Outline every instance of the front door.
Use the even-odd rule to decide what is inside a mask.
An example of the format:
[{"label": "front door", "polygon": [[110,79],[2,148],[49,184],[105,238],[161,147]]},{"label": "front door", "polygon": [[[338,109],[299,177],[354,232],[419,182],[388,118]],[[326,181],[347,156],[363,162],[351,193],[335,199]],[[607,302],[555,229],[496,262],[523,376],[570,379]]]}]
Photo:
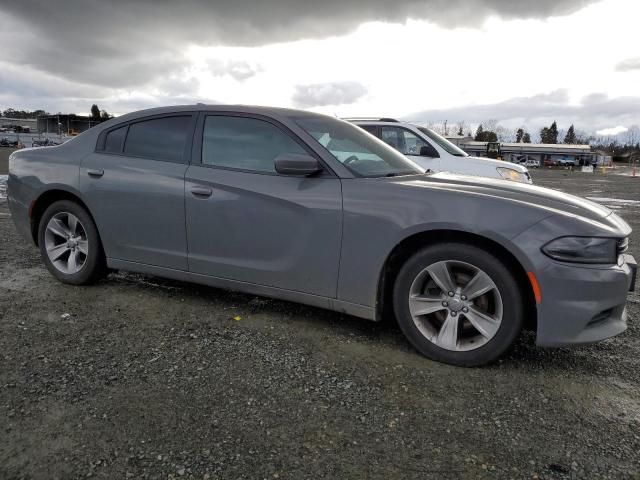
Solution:
[{"label": "front door", "polygon": [[328,171],[312,177],[287,176],[276,173],[274,163],[276,156],[287,153],[309,154],[303,143],[285,128],[266,118],[235,114],[203,114],[196,136],[197,148],[185,178],[186,213],[190,272],[328,297],[336,297],[342,218],[341,181]]},{"label": "front door", "polygon": [[195,123],[192,114],[182,114],[146,119],[125,124],[106,131],[100,138],[95,152],[83,159],[80,170],[80,185],[85,199],[95,219],[107,257],[115,259],[182,270],[188,269],[185,221],[184,196],[184,177],[191,146],[189,140]]}]

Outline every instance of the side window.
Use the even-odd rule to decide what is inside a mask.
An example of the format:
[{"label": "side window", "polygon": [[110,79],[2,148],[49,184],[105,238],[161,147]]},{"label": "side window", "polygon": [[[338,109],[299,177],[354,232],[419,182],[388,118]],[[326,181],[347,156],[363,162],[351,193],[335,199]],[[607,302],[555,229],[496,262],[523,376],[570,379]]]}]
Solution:
[{"label": "side window", "polygon": [[308,154],[297,142],[271,123],[261,120],[241,117],[223,116],[207,116],[204,125],[202,153],[202,164],[259,172],[275,173],[274,162],[279,155],[287,153],[302,154]]},{"label": "side window", "polygon": [[402,131],[404,138],[404,143],[405,153],[411,155],[419,155],[421,147],[426,146],[430,146],[427,142],[423,140],[419,137],[411,132],[403,129]]},{"label": "side window", "polygon": [[386,143],[397,150],[403,153],[401,129],[394,127],[386,127],[382,126],[381,129],[381,139]]},{"label": "side window", "polygon": [[105,140],[104,147],[103,151],[109,153],[121,153],[123,144],[126,134],[128,126],[125,126],[118,128],[107,133]]},{"label": "side window", "polygon": [[357,125],[361,128],[365,130],[369,133],[377,137],[379,137],[378,127],[374,125]]},{"label": "side window", "polygon": [[419,155],[421,147],[426,146],[431,150],[434,148],[427,142],[411,132],[403,128],[395,127],[386,127],[382,126],[382,139],[391,146],[406,155]]},{"label": "side window", "polygon": [[158,118],[130,124],[125,144],[124,151],[125,155],[141,157],[164,161],[180,163],[184,161],[184,153],[191,116],[173,116],[169,117]]}]

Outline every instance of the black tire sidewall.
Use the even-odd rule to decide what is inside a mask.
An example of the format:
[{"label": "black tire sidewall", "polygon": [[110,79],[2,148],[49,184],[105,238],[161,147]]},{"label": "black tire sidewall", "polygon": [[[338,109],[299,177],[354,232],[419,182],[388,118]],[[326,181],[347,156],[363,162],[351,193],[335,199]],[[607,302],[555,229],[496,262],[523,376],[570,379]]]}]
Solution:
[{"label": "black tire sidewall", "polygon": [[[38,229],[38,243],[42,258],[47,268],[53,276],[62,282],[77,285],[90,283],[98,278],[104,270],[104,256],[98,232],[93,220],[86,210],[81,206],[74,202],[67,200],[60,200],[52,204],[46,209],[41,218]],[[51,218],[55,215],[63,212],[67,212],[76,216],[81,222],[87,236],[89,252],[85,263],[81,270],[74,274],[66,274],[58,270],[53,264],[46,253],[45,238],[46,227]]]},{"label": "black tire sidewall", "polygon": [[[411,344],[424,355],[435,360],[461,366],[479,366],[494,361],[512,345],[522,329],[524,314],[524,300],[515,276],[501,260],[489,252],[470,244],[458,243],[448,243],[424,248],[408,259],[400,270],[394,285],[393,298],[394,310],[399,326]],[[503,318],[499,329],[495,336],[481,347],[470,351],[450,351],[436,345],[423,336],[414,323],[410,313],[408,300],[410,287],[416,277],[423,269],[432,264],[444,260],[450,260],[466,262],[479,268],[489,275],[498,288],[503,302]]]}]

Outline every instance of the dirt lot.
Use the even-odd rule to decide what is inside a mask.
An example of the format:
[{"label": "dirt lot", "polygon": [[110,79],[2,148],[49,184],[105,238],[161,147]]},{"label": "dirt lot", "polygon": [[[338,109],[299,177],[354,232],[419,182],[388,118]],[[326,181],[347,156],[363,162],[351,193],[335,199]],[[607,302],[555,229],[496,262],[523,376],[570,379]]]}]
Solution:
[{"label": "dirt lot", "polygon": [[[376,324],[317,309],[142,276],[115,273],[97,286],[78,288],[59,284],[45,271],[34,248],[16,235],[4,199],[0,201],[0,478],[310,478],[528,478],[640,478],[640,297],[630,294],[630,325],[625,335],[599,344],[572,349],[544,350],[534,347],[532,334],[525,335],[511,354],[495,365],[480,369],[454,368],[429,361],[412,351],[393,323]],[[557,172],[533,172],[536,183],[597,198],[619,211],[636,228],[631,249],[640,258],[640,178]]]}]

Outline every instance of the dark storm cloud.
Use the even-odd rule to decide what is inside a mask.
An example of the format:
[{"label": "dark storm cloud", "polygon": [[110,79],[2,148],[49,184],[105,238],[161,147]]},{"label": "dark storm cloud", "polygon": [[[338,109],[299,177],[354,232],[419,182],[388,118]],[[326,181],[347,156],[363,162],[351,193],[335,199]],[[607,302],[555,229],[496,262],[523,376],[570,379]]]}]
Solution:
[{"label": "dark storm cloud", "polygon": [[48,0],[22,0],[4,3],[0,15],[3,26],[2,37],[21,48],[6,49],[0,58],[12,62],[33,67],[65,78],[72,78],[82,82],[113,87],[139,86],[151,81],[159,74],[178,70],[183,64],[184,49],[191,45],[257,45],[308,38],[320,38],[349,32],[365,21],[403,22],[409,18],[427,19],[445,26],[479,26],[488,15],[498,15],[505,18],[544,17],[572,12],[594,0],[401,0],[391,3],[386,0],[326,0],[322,1],[278,0],[266,1],[244,0],[185,0],[181,1],[157,0],[69,0],[62,3]]},{"label": "dark storm cloud", "polygon": [[529,97],[518,97],[494,104],[484,105],[473,105],[448,109],[423,111],[408,115],[406,119],[418,122],[441,122],[447,119],[450,123],[462,121],[475,124],[494,119],[506,126],[515,127],[526,125],[536,128],[549,124],[555,120],[565,129],[572,123],[582,130],[590,132],[619,125],[628,126],[640,123],[640,97],[623,97],[611,98],[602,93],[596,93],[583,97],[578,104],[571,104],[567,90],[558,90],[553,92]]},{"label": "dark storm cloud", "polygon": [[631,58],[620,62],[616,65],[616,71],[623,72],[635,70],[640,70],[640,57],[635,58]]},{"label": "dark storm cloud", "polygon": [[308,108],[320,106],[350,104],[355,102],[367,93],[366,87],[357,82],[336,82],[332,83],[325,83],[305,85],[296,85],[292,100],[294,105],[301,108]]}]

